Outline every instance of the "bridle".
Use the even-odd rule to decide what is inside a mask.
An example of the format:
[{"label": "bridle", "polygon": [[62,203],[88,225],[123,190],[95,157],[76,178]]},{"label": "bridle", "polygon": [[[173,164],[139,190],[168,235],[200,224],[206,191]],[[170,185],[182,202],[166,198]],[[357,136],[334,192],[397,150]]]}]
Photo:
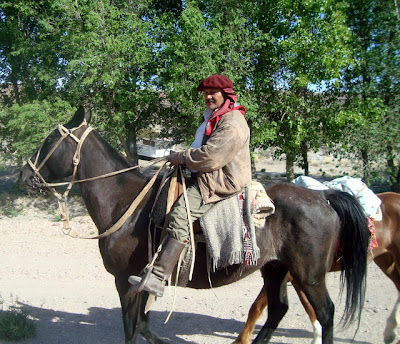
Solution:
[{"label": "bridle", "polygon": [[[29,166],[31,167],[35,175],[34,178],[34,187],[40,188],[44,187],[49,189],[56,197],[60,201],[66,200],[67,197],[75,181],[76,177],[77,169],[80,162],[80,155],[82,146],[85,140],[93,128],[88,126],[86,120],[84,120],[79,126],[68,130],[65,126],[59,124],[57,128],[61,136],[39,165],[38,164],[39,157],[45,141],[43,141],[39,148],[34,163],[30,158],[28,161]],[[66,183],[48,183],[41,174],[40,171],[41,169],[52,155],[58,147],[67,137],[70,137],[77,142],[77,147],[72,160],[73,164],[73,171],[71,181]],[[53,188],[56,186],[63,185],[68,183],[68,185],[65,191],[62,195]],[[84,126],[87,126],[87,127],[80,139],[75,134],[74,136],[74,132]]]},{"label": "bridle", "polygon": [[[109,177],[135,169],[141,167],[138,165],[109,173],[86,179],[76,180],[76,174],[81,158],[81,149],[83,144],[87,137],[93,129],[87,123],[85,119],[79,126],[69,129],[62,125],[58,125],[58,130],[61,136],[43,160],[38,166],[39,157],[45,141],[43,141],[39,148],[34,162],[29,158],[28,163],[34,173],[33,181],[34,181],[33,187],[41,189],[43,187],[49,189],[57,199],[62,222],[63,222],[63,230],[64,234],[74,237],[78,237],[72,230],[69,221],[69,217],[67,209],[67,198],[73,184],[101,179]],[[58,147],[68,136],[77,142],[77,147],[72,159],[73,165],[73,172],[70,182],[52,183],[46,182],[40,171],[41,169]],[[94,237],[84,238],[87,239],[98,239],[103,238],[117,231],[127,219],[134,211],[154,183],[161,170],[163,170],[167,162],[167,158],[164,157],[152,160],[151,165],[161,161],[165,161],[156,173],[136,198],[128,209],[114,225],[103,233]],[[88,126],[80,138],[73,133],[84,126]],[[64,185],[68,186],[62,195],[54,187]]]}]

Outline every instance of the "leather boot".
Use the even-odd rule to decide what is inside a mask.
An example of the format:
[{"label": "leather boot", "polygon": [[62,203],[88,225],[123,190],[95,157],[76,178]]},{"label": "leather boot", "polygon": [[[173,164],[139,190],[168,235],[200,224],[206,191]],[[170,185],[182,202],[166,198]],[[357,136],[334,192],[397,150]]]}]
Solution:
[{"label": "leather boot", "polygon": [[139,292],[143,290],[147,291],[152,294],[159,297],[163,296],[166,281],[172,273],[179,259],[181,252],[185,247],[185,243],[182,243],[170,237],[169,236],[154,264],[152,269],[145,271],[138,276],[130,276],[128,280],[132,285],[129,290],[130,293]]}]

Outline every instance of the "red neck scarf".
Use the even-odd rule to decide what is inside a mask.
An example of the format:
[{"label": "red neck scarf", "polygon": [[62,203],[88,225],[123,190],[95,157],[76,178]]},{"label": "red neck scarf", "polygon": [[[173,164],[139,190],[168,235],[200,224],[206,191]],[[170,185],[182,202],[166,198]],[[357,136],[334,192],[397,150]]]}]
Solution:
[{"label": "red neck scarf", "polygon": [[245,112],[245,108],[241,105],[235,106],[235,103],[237,99],[237,95],[234,92],[232,88],[226,88],[222,90],[226,94],[226,99],[223,105],[214,112],[210,117],[207,123],[205,131],[205,135],[210,136],[219,120],[221,119],[223,115],[234,110],[239,110],[243,116]]}]

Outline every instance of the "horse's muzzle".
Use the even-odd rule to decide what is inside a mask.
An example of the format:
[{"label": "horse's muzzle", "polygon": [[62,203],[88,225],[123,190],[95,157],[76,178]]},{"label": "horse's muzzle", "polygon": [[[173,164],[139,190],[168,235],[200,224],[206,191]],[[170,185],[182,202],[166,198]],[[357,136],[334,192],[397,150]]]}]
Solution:
[{"label": "horse's muzzle", "polygon": [[25,190],[42,192],[43,191],[40,187],[41,182],[38,176],[34,174],[32,170],[29,166],[25,165],[20,171],[18,181],[19,187]]}]

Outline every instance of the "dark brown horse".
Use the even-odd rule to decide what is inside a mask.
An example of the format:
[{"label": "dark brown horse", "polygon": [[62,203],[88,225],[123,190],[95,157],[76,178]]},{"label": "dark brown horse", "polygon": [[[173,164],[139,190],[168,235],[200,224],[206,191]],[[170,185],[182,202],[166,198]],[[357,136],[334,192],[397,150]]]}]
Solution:
[{"label": "dark brown horse", "polygon": [[[399,324],[400,306],[400,194],[392,192],[384,192],[376,195],[382,200],[381,206],[382,216],[382,221],[375,221],[376,237],[378,246],[371,251],[368,256],[368,260],[372,260],[376,263],[386,276],[392,280],[399,293],[399,297],[396,302],[392,312],[387,320],[384,332],[384,343],[392,343],[396,337],[395,331]],[[250,309],[246,323],[235,342],[237,344],[246,344],[250,343],[254,326],[268,304],[268,298],[263,288]],[[299,297],[301,302],[310,318],[314,331],[314,335],[313,344],[321,343],[321,329],[314,311],[306,296],[297,282],[290,277],[290,279]],[[331,267],[331,271],[340,271],[341,264],[335,264]]]},{"label": "dark brown horse", "polygon": [[[344,244],[341,248],[345,270],[343,282],[347,293],[345,315],[346,320],[351,321],[359,316],[363,305],[369,232],[366,220],[357,201],[348,194],[340,192],[329,192],[317,194],[307,189],[284,182],[268,188],[267,192],[275,204],[276,212],[266,219],[263,228],[257,228],[257,243],[260,249],[260,258],[255,266],[235,265],[212,272],[210,277],[213,287],[230,284],[260,269],[264,280],[264,287],[270,301],[268,309],[268,319],[253,343],[267,343],[288,309],[287,284],[283,283],[289,271],[299,284],[312,305],[321,324],[324,344],[333,343],[334,305],[328,293],[325,282],[325,275],[332,263],[334,249],[338,241]],[[19,178],[22,184],[32,188],[38,185],[38,175],[49,183],[74,174],[74,161],[76,168],[76,178],[81,180],[124,169],[129,166],[126,160],[95,131],[87,132],[90,114],[80,107],[70,122],[52,132],[31,159],[33,163],[22,168]],[[128,293],[129,286],[128,277],[139,273],[148,262],[148,235],[149,215],[159,185],[155,184],[146,195],[134,213],[117,232],[98,241],[105,268],[114,276],[121,303],[126,343],[135,343],[140,334],[150,343],[163,343],[148,327],[148,315],[144,311],[148,295],[145,291],[133,296]],[[145,185],[149,178],[136,170],[106,178],[80,183],[81,193],[89,213],[98,229],[99,233],[103,233],[119,219]],[[186,285],[191,288],[210,288],[206,265],[206,252],[204,246],[199,245],[192,280]],[[80,162],[77,166],[76,156],[80,156]],[[82,136],[87,138],[82,144]]]}]

